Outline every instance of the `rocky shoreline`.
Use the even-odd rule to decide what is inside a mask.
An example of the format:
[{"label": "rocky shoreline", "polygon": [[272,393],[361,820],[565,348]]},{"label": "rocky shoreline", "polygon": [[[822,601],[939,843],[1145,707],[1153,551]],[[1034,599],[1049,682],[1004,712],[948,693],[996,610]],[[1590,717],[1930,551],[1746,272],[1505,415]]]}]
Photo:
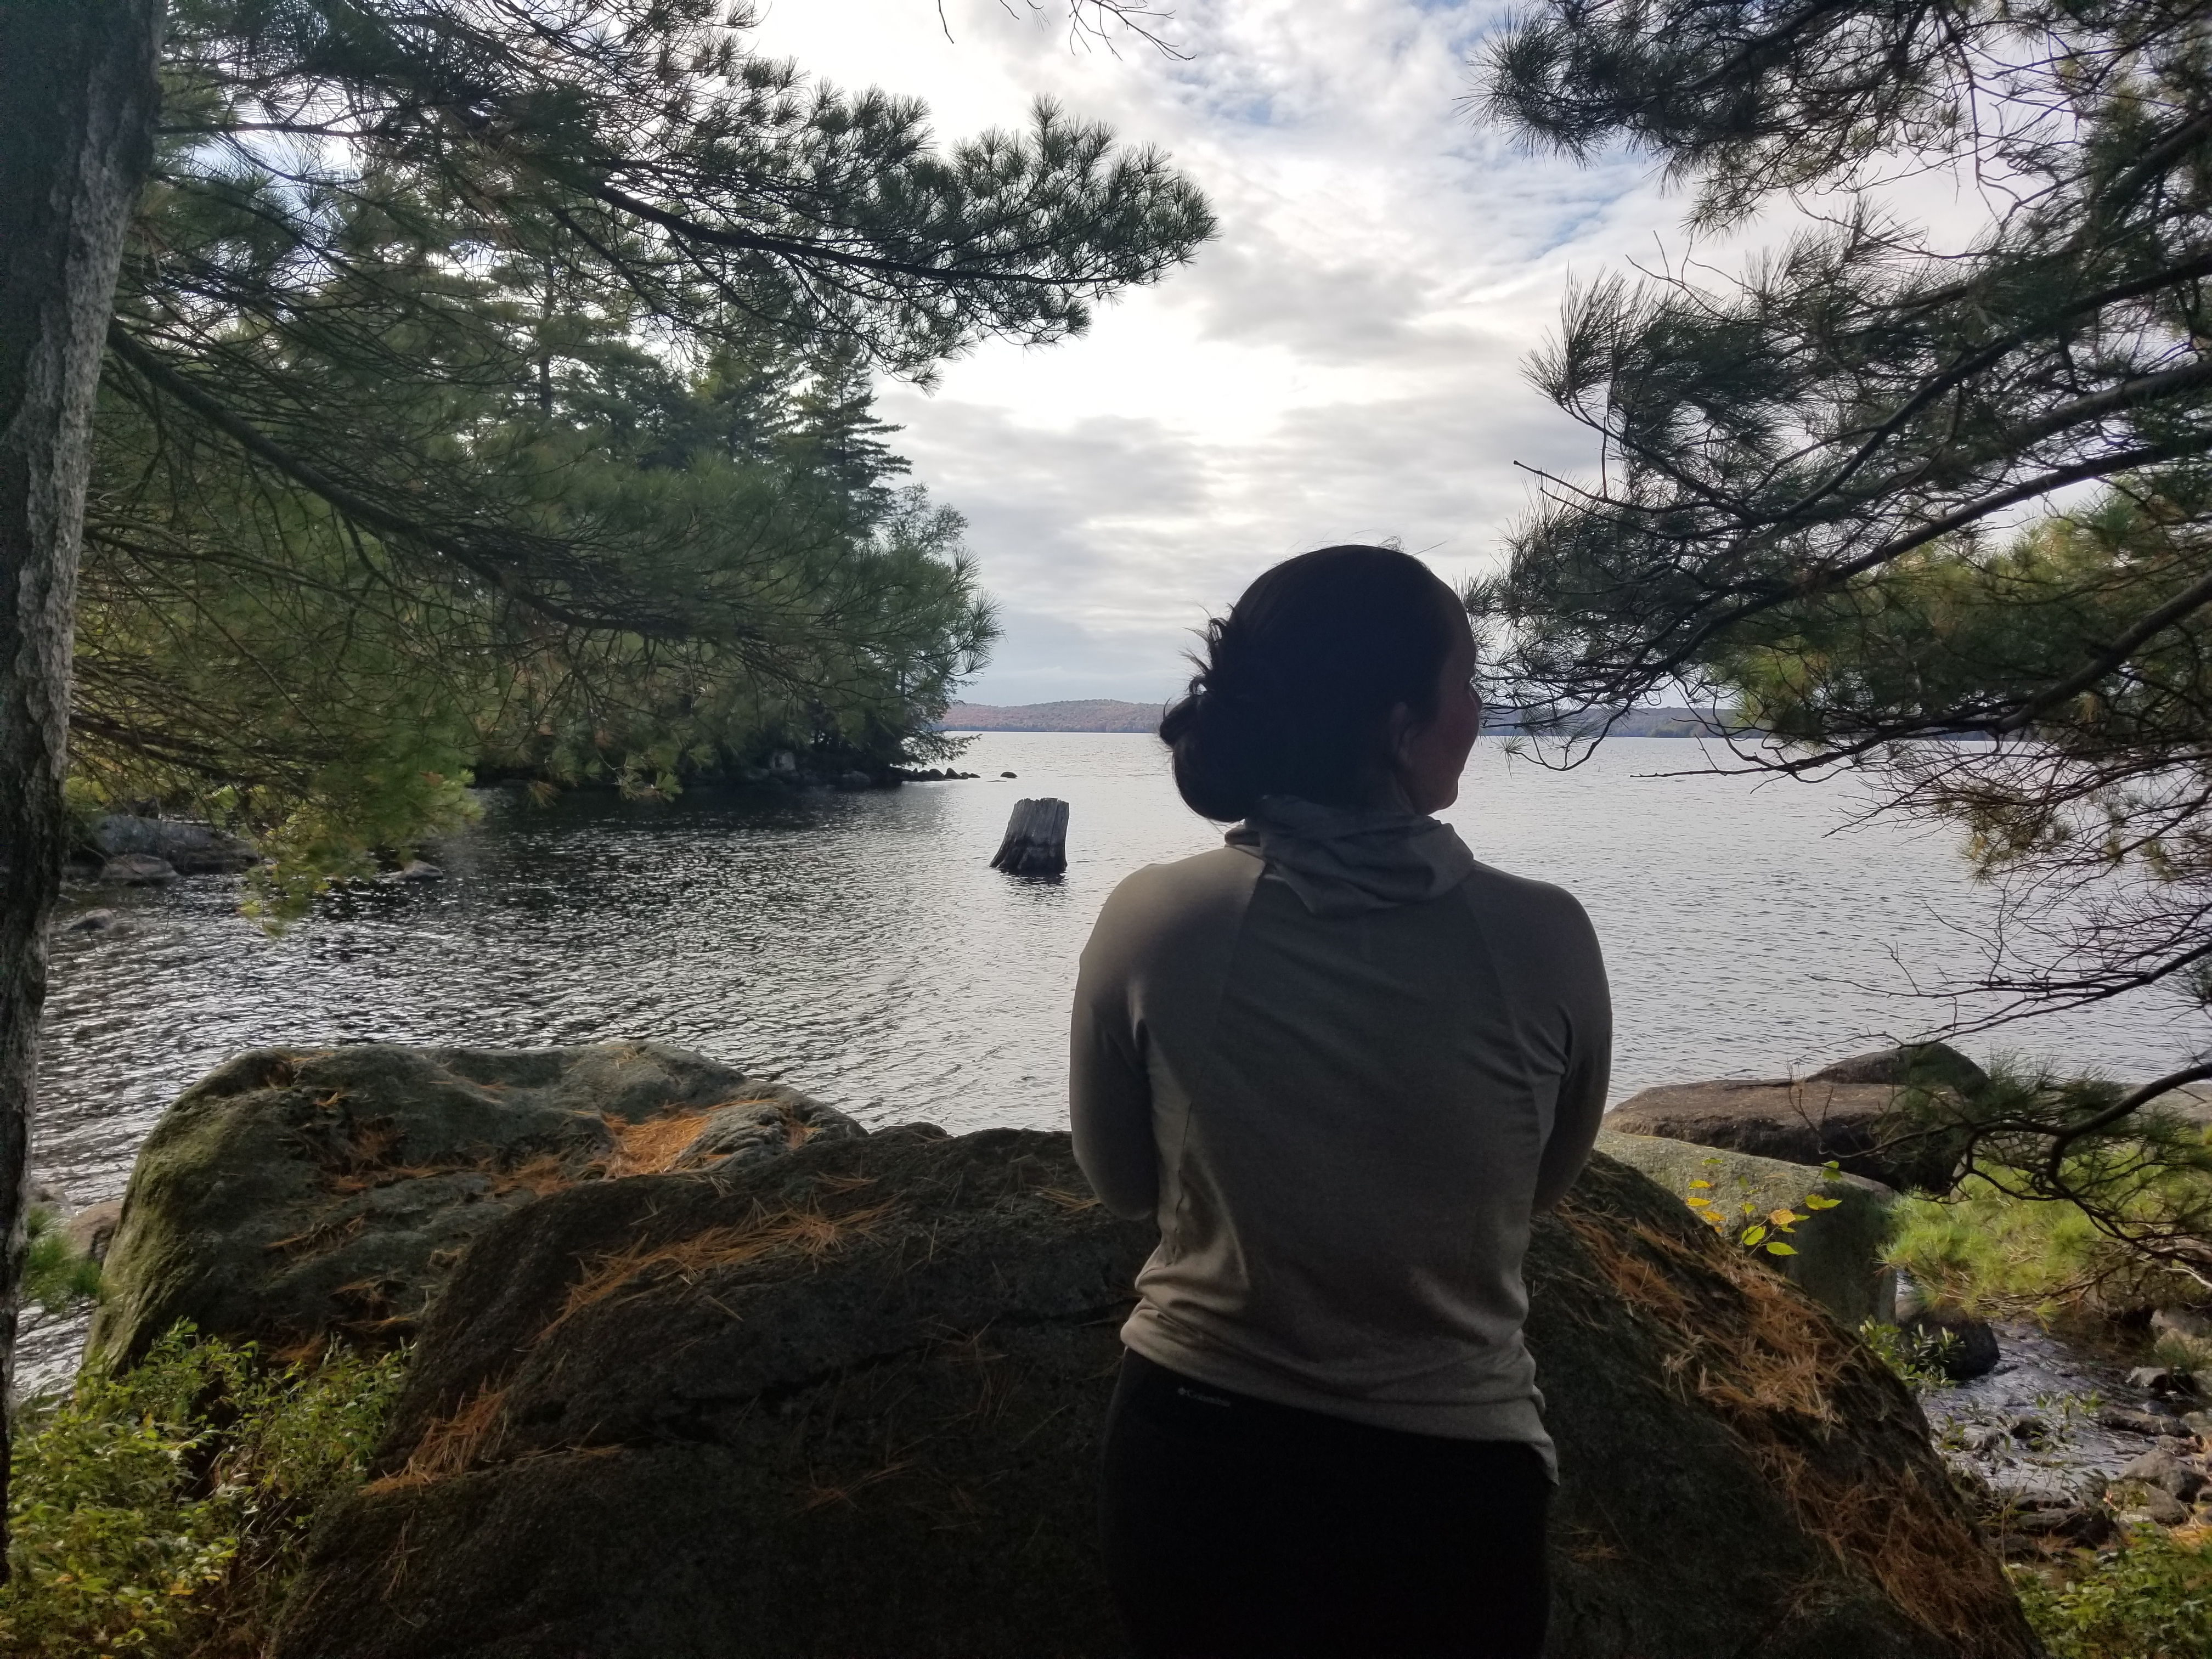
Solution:
[{"label": "rocky shoreline", "polygon": [[[243,1054],[180,1096],[141,1152],[121,1212],[78,1218],[84,1243],[114,1227],[88,1363],[125,1369],[176,1321],[282,1358],[413,1344],[402,1392],[361,1487],[319,1516],[274,1659],[565,1659],[568,1656],[1111,1653],[1116,1646],[1091,1542],[1090,1468],[1132,1277],[1152,1237],[1096,1206],[1060,1133],[863,1127],[793,1089],[661,1044],[514,1051],[359,1046]],[[2130,1524],[2195,1529],[2212,1517],[2203,1415],[2184,1378],[2136,1374],[2028,1326],[2002,1327],[1980,1376],[1914,1396],[1852,1332],[1897,1312],[1881,1248],[1893,1188],[1809,1161],[1879,1152],[1870,1115],[1909,1056],[1862,1056],[1813,1084],[1711,1085],[1647,1092],[1616,1111],[1587,1176],[1531,1243],[1531,1324],[1562,1470],[1554,1531],[1561,1650],[1601,1659],[1766,1645],[1904,1659],[2038,1654],[2000,1563],[2109,1540]],[[1821,1194],[1786,1259],[1746,1250],[1683,1202],[1702,1189],[1768,1213]]]}]

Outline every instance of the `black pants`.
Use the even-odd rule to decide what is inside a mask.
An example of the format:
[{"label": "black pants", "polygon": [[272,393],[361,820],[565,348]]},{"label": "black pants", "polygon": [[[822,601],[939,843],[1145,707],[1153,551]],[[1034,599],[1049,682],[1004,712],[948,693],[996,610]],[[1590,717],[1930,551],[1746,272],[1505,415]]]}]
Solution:
[{"label": "black pants", "polygon": [[1464,1441],[1384,1430],[1250,1399],[1188,1380],[1133,1353],[1126,1353],[1104,1438],[1102,1503],[1104,1553],[1112,1591],[1139,1659],[1538,1659],[1549,1607],[1543,1524],[1551,1486],[1538,1452],[1522,1443]]}]

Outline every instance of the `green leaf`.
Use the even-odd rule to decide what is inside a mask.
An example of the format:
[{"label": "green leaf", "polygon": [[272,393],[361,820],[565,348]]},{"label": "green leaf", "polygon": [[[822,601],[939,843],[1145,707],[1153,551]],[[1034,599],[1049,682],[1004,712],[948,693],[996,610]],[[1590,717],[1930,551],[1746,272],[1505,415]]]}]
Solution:
[{"label": "green leaf", "polygon": [[1794,1247],[1785,1243],[1777,1241],[1767,1243],[1764,1247],[1766,1253],[1778,1256],[1788,1256],[1798,1254]]}]

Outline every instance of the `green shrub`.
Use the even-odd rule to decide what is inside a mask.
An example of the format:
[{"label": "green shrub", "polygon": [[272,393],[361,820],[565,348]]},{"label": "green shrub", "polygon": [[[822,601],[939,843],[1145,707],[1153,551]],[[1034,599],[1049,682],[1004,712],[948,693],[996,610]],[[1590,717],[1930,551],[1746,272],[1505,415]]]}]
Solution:
[{"label": "green shrub", "polygon": [[2062,1200],[2017,1198],[1976,1175],[1947,1199],[1902,1197],[1893,1208],[1891,1237],[1883,1259],[1908,1275],[1931,1304],[1950,1305],[1981,1317],[2029,1316],[2045,1320],[2080,1310],[2110,1316],[2197,1298],[2201,1286],[2100,1228],[2081,1207]]},{"label": "green shrub", "polygon": [[2141,1313],[2166,1302],[2194,1300],[2212,1242],[2212,1129],[2157,1098],[2122,1111],[2131,1092],[2126,1085],[2000,1060],[1981,1085],[1966,1091],[1942,1087],[1904,1090],[1892,1109],[1889,1139],[1960,1172],[1947,1200],[1908,1204],[1900,1215],[1902,1264],[1936,1297],[1990,1316],[2075,1311],[2106,1316]]},{"label": "green shrub", "polygon": [[15,1437],[9,1584],[0,1590],[0,1651],[14,1656],[167,1656],[188,1659],[257,1654],[296,1563],[307,1526],[318,1504],[358,1480],[404,1364],[402,1354],[365,1359],[339,1354],[314,1367],[269,1364],[251,1346],[201,1339],[180,1325],[133,1369],[113,1377],[85,1376],[65,1400],[24,1413]]},{"label": "green shrub", "polygon": [[1947,1367],[1950,1352],[1959,1344],[1958,1335],[1948,1330],[1914,1331],[1869,1318],[1860,1324],[1857,1335],[1898,1378],[1917,1392],[1953,1386]]},{"label": "green shrub", "polygon": [[38,1304],[51,1314],[62,1314],[76,1303],[99,1294],[101,1268],[96,1261],[75,1251],[66,1237],[59,1215],[50,1208],[33,1205],[26,1213],[27,1247],[20,1291],[22,1301]]},{"label": "green shrub", "polygon": [[2015,1565],[2010,1571],[2027,1617],[2056,1659],[2203,1659],[2212,1651],[2212,1538],[2170,1535],[2156,1527],[2135,1528],[2126,1548],[2098,1553],[2081,1550],[2057,1565]]}]

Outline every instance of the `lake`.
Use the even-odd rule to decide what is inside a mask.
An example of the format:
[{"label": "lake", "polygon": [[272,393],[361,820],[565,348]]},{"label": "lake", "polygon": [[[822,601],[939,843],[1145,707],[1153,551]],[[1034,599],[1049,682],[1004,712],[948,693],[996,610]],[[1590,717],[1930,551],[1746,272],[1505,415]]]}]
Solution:
[{"label": "lake", "polygon": [[[986,733],[959,763],[988,779],[866,792],[703,791],[668,805],[577,793],[547,810],[489,791],[483,824],[436,848],[445,883],[352,888],[275,939],[235,914],[236,883],[217,877],[80,896],[125,913],[113,933],[59,938],[45,1042],[36,1167],[78,1205],[120,1194],[136,1148],[168,1098],[223,1058],[251,1045],[366,1041],[517,1046],[656,1037],[779,1075],[875,1124],[927,1118],[955,1130],[1062,1120],[1064,1016],[1079,951],[1100,902],[1126,872],[1212,846],[1219,832],[1181,806],[1156,739],[1139,734]],[[1966,881],[1951,836],[1893,824],[1844,828],[1859,798],[1850,784],[1656,775],[1698,760],[1688,740],[1616,739],[1576,771],[1550,771],[1484,739],[1449,817],[1486,862],[1568,886],[1589,909],[1606,947],[1619,1013],[1615,1097],[1656,1082],[1796,1071],[1942,1022],[1949,1006],[1908,993],[1972,965],[1987,896]],[[2144,1075],[2188,1050],[2199,1026],[2185,1010],[2154,998],[2017,1026],[1997,1041],[2123,1075]],[[1048,793],[1071,802],[1070,868],[1061,881],[1012,879],[987,867],[1013,800]]]},{"label": "lake", "polygon": [[[702,791],[665,805],[579,792],[545,809],[488,790],[482,824],[434,849],[448,878],[439,884],[350,886],[276,939],[238,915],[235,879],[192,877],[163,889],[82,890],[73,902],[113,908],[125,920],[109,933],[57,937],[33,1164],[76,1206],[120,1195],[137,1147],[170,1098],[224,1058],[252,1046],[371,1041],[517,1046],[657,1037],[786,1079],[875,1125],[927,1119],[957,1131],[998,1124],[1052,1127],[1064,1121],[1064,1018],[1080,949],[1103,897],[1130,869],[1214,846],[1220,832],[1181,805],[1158,741],[1143,734],[987,733],[959,763],[987,778],[868,792]],[[1657,1082],[1797,1071],[1943,1023],[1950,1006],[1911,993],[1972,967],[1989,896],[1967,881],[1950,835],[1891,823],[1849,827],[1862,799],[1853,785],[1665,775],[1698,763],[1690,740],[1613,739],[1575,771],[1552,771],[1483,739],[1448,817],[1485,861],[1571,888],[1590,911],[1606,949],[1618,1012],[1614,1097]],[[2013,1026],[1997,1042],[2122,1077],[2154,1075],[2199,1040],[2200,1016],[2158,996]],[[1014,800],[1051,794],[1071,803],[1070,869],[1059,881],[1019,880],[987,867]],[[32,1313],[25,1318],[21,1380],[34,1389],[67,1378],[84,1324]]]}]

